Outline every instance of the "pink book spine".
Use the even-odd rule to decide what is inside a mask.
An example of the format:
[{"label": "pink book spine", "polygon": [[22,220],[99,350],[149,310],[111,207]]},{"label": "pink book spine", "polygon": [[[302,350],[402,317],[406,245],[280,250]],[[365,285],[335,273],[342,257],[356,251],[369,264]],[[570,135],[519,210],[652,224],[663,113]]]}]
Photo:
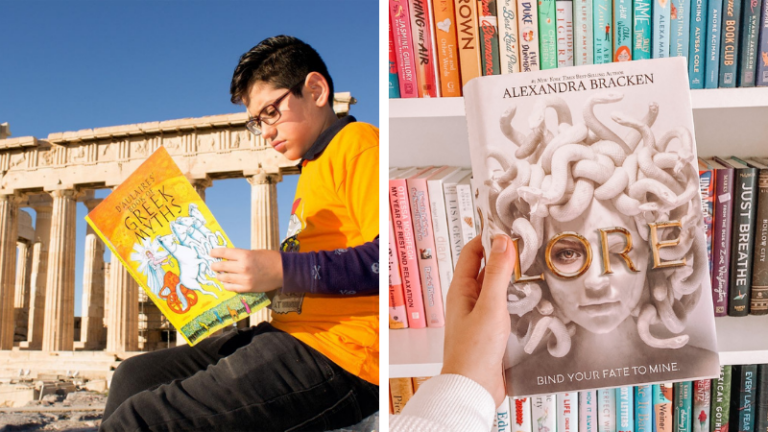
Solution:
[{"label": "pink book spine", "polygon": [[424,298],[425,309],[427,316],[427,326],[432,327],[443,327],[445,323],[445,318],[436,252],[427,185],[427,181],[424,177],[420,179],[407,179],[407,183],[414,229],[422,290]]},{"label": "pink book spine", "polygon": [[416,72],[419,89],[419,97],[437,97],[437,89],[434,64],[435,58],[432,47],[431,22],[428,15],[429,5],[428,0],[410,0],[410,13],[414,52],[416,56]]},{"label": "pink book spine", "polygon": [[390,16],[394,40],[399,83],[401,98],[414,98],[418,97],[418,89],[416,76],[414,48],[412,44],[412,33],[407,0],[389,0],[390,10]]},{"label": "pink book spine", "polygon": [[390,204],[393,226],[395,234],[397,257],[400,265],[405,302],[409,327],[414,328],[426,328],[426,322],[420,284],[413,227],[411,220],[411,212],[405,180],[401,179],[389,180],[389,188]]},{"label": "pink book spine", "polygon": [[407,328],[408,324],[402,282],[397,256],[396,242],[391,217],[390,215],[389,222],[389,291],[390,297],[389,302],[390,328]]}]

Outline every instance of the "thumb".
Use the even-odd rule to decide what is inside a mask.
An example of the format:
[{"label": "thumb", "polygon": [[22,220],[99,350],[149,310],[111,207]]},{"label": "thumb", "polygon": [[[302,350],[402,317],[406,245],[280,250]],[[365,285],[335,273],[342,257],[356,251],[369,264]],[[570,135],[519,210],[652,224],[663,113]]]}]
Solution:
[{"label": "thumb", "polygon": [[515,252],[514,244],[508,236],[502,234],[493,236],[491,250],[485,268],[485,273],[483,283],[478,300],[476,308],[485,313],[498,309],[500,305],[506,305],[507,299],[507,289],[510,283],[514,269],[515,259]]}]

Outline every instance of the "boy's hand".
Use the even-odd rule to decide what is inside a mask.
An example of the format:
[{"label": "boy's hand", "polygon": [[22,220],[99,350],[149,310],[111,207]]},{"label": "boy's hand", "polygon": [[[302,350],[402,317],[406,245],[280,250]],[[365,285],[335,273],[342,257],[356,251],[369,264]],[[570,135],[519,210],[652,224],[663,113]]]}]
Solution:
[{"label": "boy's hand", "polygon": [[281,287],[283,283],[282,261],[280,252],[271,250],[250,250],[231,248],[213,248],[210,254],[212,258],[222,258],[228,261],[216,262],[211,265],[211,270],[217,273],[217,278],[222,284],[225,289],[239,293],[252,292],[268,292]]}]

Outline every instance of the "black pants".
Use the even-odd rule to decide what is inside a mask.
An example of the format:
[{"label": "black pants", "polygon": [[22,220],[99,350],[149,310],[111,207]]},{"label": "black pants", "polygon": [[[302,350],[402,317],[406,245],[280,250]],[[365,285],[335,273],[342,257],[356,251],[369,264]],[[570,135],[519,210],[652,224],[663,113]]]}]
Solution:
[{"label": "black pants", "polygon": [[181,430],[270,431],[328,430],[352,425],[378,410],[378,386],[369,383],[345,371],[322,354],[292,336],[273,327],[266,322],[254,327],[231,332],[204,340],[194,347],[184,346],[146,353],[123,361],[113,376],[101,431],[129,431],[142,430],[165,431]]}]

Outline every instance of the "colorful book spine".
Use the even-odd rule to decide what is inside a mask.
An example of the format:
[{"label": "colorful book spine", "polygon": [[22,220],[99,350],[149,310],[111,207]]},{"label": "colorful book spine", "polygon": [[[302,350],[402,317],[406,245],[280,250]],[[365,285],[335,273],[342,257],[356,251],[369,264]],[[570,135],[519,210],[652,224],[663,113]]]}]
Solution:
[{"label": "colorful book spine", "polygon": [[734,169],[729,167],[722,167],[715,170],[715,212],[713,222],[713,273],[712,282],[714,313],[716,317],[727,315],[728,307],[728,286],[730,274],[730,265],[731,225],[733,208],[734,178]]},{"label": "colorful book spine", "polygon": [[531,420],[532,418],[534,432],[549,432],[556,431],[557,424],[556,407],[556,396],[552,394],[531,397]]},{"label": "colorful book spine", "polygon": [[447,214],[451,245],[451,251],[454,269],[457,264],[464,242],[462,233],[461,218],[459,207],[459,201],[455,182],[450,182],[446,181],[444,185],[444,196]]},{"label": "colorful book spine", "polygon": [[652,0],[633,0],[633,47],[632,54],[634,60],[651,59],[652,20]]},{"label": "colorful book spine", "polygon": [[671,24],[670,33],[670,57],[688,57],[689,51],[690,25],[690,9],[691,0],[671,0],[670,11],[670,20]]},{"label": "colorful book spine", "polygon": [[480,48],[479,44],[478,25],[477,0],[454,0],[456,18],[460,72],[462,87],[468,83],[471,79],[481,76]]},{"label": "colorful book spine", "polygon": [[573,0],[556,0],[557,36],[558,68],[566,67],[574,65],[573,12]]},{"label": "colorful book spine", "polygon": [[519,38],[520,48],[520,53],[521,71],[524,72],[536,71],[540,70],[539,53],[539,37],[537,4],[537,0],[518,0],[518,27],[520,34]]},{"label": "colorful book spine", "polygon": [[402,410],[413,395],[414,393],[411,378],[390,378],[390,391],[393,414],[400,414]]},{"label": "colorful book spine", "polygon": [[391,23],[388,25],[389,31],[389,98],[399,98],[400,94],[398,78],[397,73],[397,68],[395,48]]},{"label": "colorful book spine", "polygon": [[510,398],[510,411],[513,417],[512,416],[511,432],[533,432],[533,428],[531,416],[531,398]]},{"label": "colorful book spine", "polygon": [[473,200],[472,189],[469,183],[469,179],[468,177],[456,185],[459,206],[459,210],[462,232],[462,247],[474,238],[477,234],[477,227],[475,221],[475,214]]},{"label": "colorful book spine", "polygon": [[768,1],[763,0],[762,4],[762,8],[760,23],[760,34],[758,42],[757,56],[756,85],[759,86],[768,86]]},{"label": "colorful book spine", "polygon": [[757,397],[755,413],[755,432],[764,432],[768,431],[768,364],[760,364],[758,367],[757,392]]},{"label": "colorful book spine", "polygon": [[460,97],[462,88],[460,74],[460,68],[458,55],[457,38],[457,32],[455,22],[456,17],[454,11],[454,5],[453,0],[433,0],[432,7],[434,19],[434,23],[435,51],[437,55],[437,66],[441,97]]},{"label": "colorful book spine", "polygon": [[757,207],[755,221],[756,238],[754,244],[752,272],[750,315],[764,315],[768,314],[768,169],[762,168],[758,171]]},{"label": "colorful book spine", "polygon": [[389,327],[395,329],[407,328],[408,326],[402,282],[397,256],[396,247],[396,243],[392,221],[390,216],[389,221],[390,238],[389,247],[389,292],[390,296],[389,301]]},{"label": "colorful book spine", "polygon": [[497,11],[495,5],[495,0],[478,0],[479,30],[481,61],[481,74],[484,76],[496,75],[500,74],[499,48],[498,35],[498,26]]},{"label": "colorful book spine", "polygon": [[634,387],[635,417],[635,432],[652,432],[653,424],[652,399],[652,385],[640,385]]},{"label": "colorful book spine", "polygon": [[710,272],[710,279],[713,274],[712,257],[713,220],[714,204],[714,191],[715,187],[714,176],[714,171],[711,166],[708,166],[705,161],[700,159],[699,164],[699,183],[702,208],[702,213],[704,221],[707,243],[708,261],[710,264],[709,268]]},{"label": "colorful book spine", "polygon": [[692,0],[691,6],[690,25],[689,48],[688,61],[689,59],[689,80],[691,89],[700,89],[704,87],[704,55],[706,27],[705,22],[707,0]]},{"label": "colorful book spine", "polygon": [[630,61],[633,59],[632,52],[632,14],[633,4],[632,0],[614,0],[614,6],[613,41],[614,45],[613,52],[613,62]]},{"label": "colorful book spine", "polygon": [[708,0],[707,5],[707,42],[706,61],[704,65],[704,88],[717,88],[720,81],[720,39],[722,39],[723,15],[723,0]]},{"label": "colorful book spine", "polygon": [[731,88],[736,87],[737,79],[737,63],[739,51],[739,42],[742,0],[723,0],[723,11],[722,34],[720,59],[719,84],[719,88]]},{"label": "colorful book spine", "polygon": [[674,411],[673,428],[674,432],[691,432],[692,423],[691,420],[691,414],[693,402],[692,397],[692,390],[693,384],[690,380],[683,382],[678,382],[674,383]]},{"label": "colorful book spine", "polygon": [[764,0],[746,0],[743,6],[742,27],[741,54],[739,52],[738,87],[755,87],[755,73],[757,61],[758,50],[759,22],[761,14],[761,7]]},{"label": "colorful book spine", "polygon": [[568,393],[561,393],[556,395],[557,411],[557,432],[579,432],[578,426],[578,393],[572,392]]},{"label": "colorful book spine", "polygon": [[499,31],[498,35],[499,39],[499,54],[501,74],[507,74],[520,72],[519,37],[516,0],[496,0]]},{"label": "colorful book spine", "polygon": [[427,179],[427,186],[430,203],[430,208],[432,216],[432,225],[435,242],[435,250],[444,305],[446,304],[447,294],[453,275],[453,262],[451,256],[451,238],[448,223],[448,216],[443,191],[443,178],[438,179]]},{"label": "colorful book spine", "polygon": [[426,328],[426,320],[421,292],[421,286],[417,261],[416,247],[406,183],[403,179],[390,180],[389,186],[390,190],[390,204],[396,241],[397,251],[401,272],[406,309],[408,316],[408,323],[411,328]]},{"label": "colorful book spine", "polygon": [[538,0],[539,45],[540,53],[540,64],[541,70],[552,69],[557,67],[557,48],[556,41],[557,37],[556,26],[556,9],[555,4],[556,0]]},{"label": "colorful book spine", "polygon": [[628,386],[616,388],[617,428],[618,432],[634,432],[634,400],[633,388]]},{"label": "colorful book spine", "polygon": [[711,396],[711,381],[707,379],[693,382],[693,401],[692,424],[692,432],[709,432],[710,428]]},{"label": "colorful book spine", "polygon": [[669,57],[670,49],[670,41],[671,19],[670,6],[671,0],[653,0],[652,51],[652,58],[664,58]]},{"label": "colorful book spine", "polygon": [[574,54],[575,58],[574,61],[575,65],[588,65],[593,64],[593,0],[574,0]]},{"label": "colorful book spine", "polygon": [[673,409],[672,405],[673,395],[673,386],[670,382],[663,384],[653,384],[653,416],[654,420],[653,424],[654,432],[673,432]]},{"label": "colorful book spine", "polygon": [[511,432],[510,409],[510,402],[509,397],[505,397],[501,405],[497,407],[492,429],[492,432]]},{"label": "colorful book spine", "polygon": [[416,63],[415,67],[417,80],[419,97],[437,97],[437,90],[436,79],[434,71],[431,30],[430,20],[428,18],[428,0],[409,0],[410,14],[412,34],[412,42],[416,56]]},{"label": "colorful book spine", "polygon": [[720,376],[712,381],[712,409],[710,417],[711,419],[711,425],[710,432],[729,432],[729,425],[732,376],[732,367],[729,365],[721,365]]},{"label": "colorful book spine", "polygon": [[612,62],[612,25],[613,15],[612,0],[593,0],[594,15],[593,19],[594,25],[593,41],[594,45],[594,64],[604,64]]},{"label": "colorful book spine", "polygon": [[755,404],[757,381],[757,365],[751,365],[741,365],[733,366],[732,379],[733,393],[730,410],[730,419],[734,421],[731,425],[730,432],[754,432]]},{"label": "colorful book spine", "polygon": [[598,411],[598,432],[617,432],[616,421],[616,394],[615,389],[597,389]]},{"label": "colorful book spine", "polygon": [[589,391],[583,391],[579,392],[579,432],[598,432],[598,416],[597,391],[591,390]]},{"label": "colorful book spine", "polygon": [[394,42],[400,94],[400,98],[414,98],[419,96],[419,92],[417,84],[414,48],[412,44],[412,34],[407,0],[389,0],[390,10],[389,10]]},{"label": "colorful book spine", "polygon": [[413,389],[414,393],[415,394],[423,383],[430,379],[432,377],[413,377],[412,380]]}]

